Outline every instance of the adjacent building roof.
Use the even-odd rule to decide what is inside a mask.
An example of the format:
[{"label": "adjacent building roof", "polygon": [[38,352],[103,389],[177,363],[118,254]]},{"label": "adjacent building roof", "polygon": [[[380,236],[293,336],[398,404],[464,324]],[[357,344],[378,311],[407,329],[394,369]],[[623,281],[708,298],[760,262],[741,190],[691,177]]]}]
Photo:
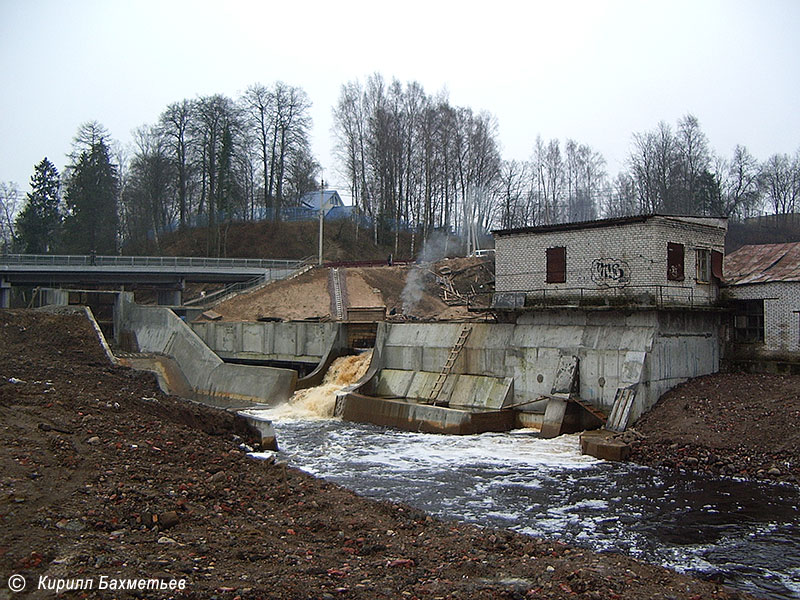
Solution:
[{"label": "adjacent building roof", "polygon": [[714,217],[702,217],[675,215],[648,214],[589,221],[553,224],[541,226],[495,230],[491,232],[496,236],[546,233],[551,232],[597,228],[642,223],[655,218],[676,220],[682,222],[727,229],[727,219]]},{"label": "adjacent building roof", "polygon": [[319,191],[309,192],[303,195],[300,199],[300,204],[306,208],[318,211],[320,210],[320,201],[322,196],[325,205],[330,207],[339,206],[343,206],[343,202],[336,190],[326,190],[321,194]]},{"label": "adjacent building roof", "polygon": [[800,242],[788,243],[756,245],[747,245],[726,256],[724,267],[725,281],[730,285],[740,285],[777,282],[800,281]]}]

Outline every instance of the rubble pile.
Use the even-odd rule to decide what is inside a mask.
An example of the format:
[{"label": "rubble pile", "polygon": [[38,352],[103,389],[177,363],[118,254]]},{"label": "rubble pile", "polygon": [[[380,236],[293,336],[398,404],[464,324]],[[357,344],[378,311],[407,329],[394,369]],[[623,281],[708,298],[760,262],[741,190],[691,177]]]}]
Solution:
[{"label": "rubble pile", "polygon": [[800,485],[800,376],[737,374],[714,374],[688,381],[665,394],[654,407],[635,424],[637,439],[631,439],[631,460],[652,466],[679,469],[715,476],[729,476],[787,482]]}]

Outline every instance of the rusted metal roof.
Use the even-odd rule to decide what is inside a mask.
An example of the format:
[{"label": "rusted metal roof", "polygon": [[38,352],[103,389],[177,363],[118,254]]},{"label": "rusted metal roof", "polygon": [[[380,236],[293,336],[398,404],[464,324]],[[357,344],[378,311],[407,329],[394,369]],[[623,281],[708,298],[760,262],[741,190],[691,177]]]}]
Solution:
[{"label": "rusted metal roof", "polygon": [[800,242],[790,243],[755,245],[747,245],[726,256],[724,264],[725,281],[730,285],[739,285],[787,281],[800,281]]}]

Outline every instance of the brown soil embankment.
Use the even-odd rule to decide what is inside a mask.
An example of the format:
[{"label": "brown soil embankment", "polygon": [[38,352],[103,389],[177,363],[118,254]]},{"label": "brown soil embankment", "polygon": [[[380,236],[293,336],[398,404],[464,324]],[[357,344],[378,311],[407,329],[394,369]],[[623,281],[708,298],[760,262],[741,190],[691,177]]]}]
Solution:
[{"label": "brown soil embankment", "polygon": [[[473,258],[443,259],[435,263],[389,266],[342,266],[340,272],[346,286],[348,307],[386,307],[388,320],[461,320],[483,318],[468,311],[465,298],[476,295],[487,296],[494,288],[494,273],[491,259]],[[328,283],[329,269],[324,267],[313,269],[295,278],[274,282],[248,293],[243,293],[218,304],[212,309],[226,321],[253,321],[265,318],[288,320],[321,319],[330,318],[331,306]],[[440,271],[446,274],[451,286],[446,303],[444,287],[436,278]]]}]

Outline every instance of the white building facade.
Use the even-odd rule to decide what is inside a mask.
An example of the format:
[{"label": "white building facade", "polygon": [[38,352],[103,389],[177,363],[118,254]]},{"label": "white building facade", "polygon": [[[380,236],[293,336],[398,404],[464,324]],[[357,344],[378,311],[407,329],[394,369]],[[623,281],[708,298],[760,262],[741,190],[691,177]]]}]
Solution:
[{"label": "white building facade", "polygon": [[727,223],[725,219],[649,215],[580,223],[495,231],[496,261],[496,305],[520,308],[524,305],[628,303],[659,306],[670,305],[709,306],[718,302]]}]

